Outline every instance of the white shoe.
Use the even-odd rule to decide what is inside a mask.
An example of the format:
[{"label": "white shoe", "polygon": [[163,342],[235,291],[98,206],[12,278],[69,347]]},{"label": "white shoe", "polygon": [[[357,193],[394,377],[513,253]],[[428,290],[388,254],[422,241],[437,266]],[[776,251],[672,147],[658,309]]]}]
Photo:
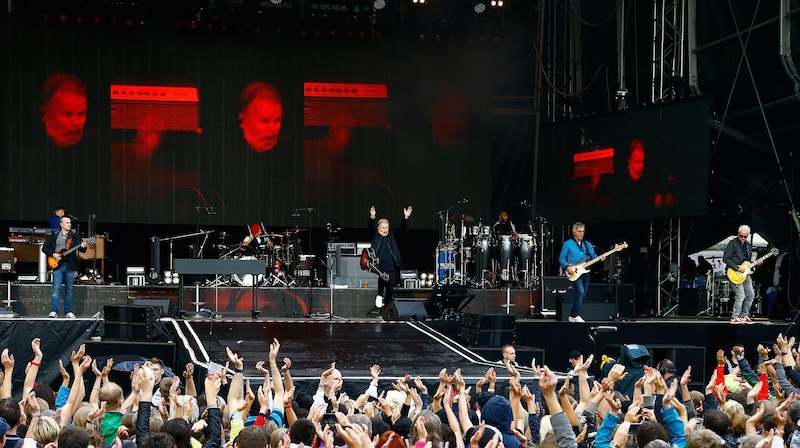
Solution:
[{"label": "white shoe", "polygon": [[578,323],[585,323],[584,319],[580,316],[577,316],[573,317],[571,316],[568,318],[569,322]]},{"label": "white shoe", "polygon": [[67,318],[72,318],[70,319],[76,318],[76,315],[72,312],[68,312],[66,315]]},{"label": "white shoe", "polygon": [[384,300],[383,296],[380,295],[376,295],[375,302],[375,307],[378,308],[383,308],[384,304]]},{"label": "white shoe", "polygon": [[48,317],[52,318],[56,318],[58,317],[57,313],[53,311],[48,314]]}]

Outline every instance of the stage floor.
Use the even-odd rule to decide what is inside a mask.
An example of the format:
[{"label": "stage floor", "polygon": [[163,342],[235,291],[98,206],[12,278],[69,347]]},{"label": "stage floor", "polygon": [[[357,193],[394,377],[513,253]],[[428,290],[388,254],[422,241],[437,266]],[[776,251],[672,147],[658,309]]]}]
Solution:
[{"label": "stage floor", "polygon": [[[108,337],[110,321],[89,318],[69,319],[28,318],[0,319],[0,341],[22,364],[30,359],[30,338],[41,337],[46,358],[40,371],[41,383],[58,381],[58,360],[69,360],[69,353],[85,342],[88,354],[101,360],[112,356],[116,361],[159,356],[174,372],[181,373],[186,362],[198,364],[198,382],[210,361],[225,364],[227,346],[245,360],[245,377],[254,385],[264,381],[254,367],[258,360],[268,361],[269,345],[274,337],[281,342],[280,360],[289,356],[299,393],[313,393],[320,375],[333,361],[342,372],[350,395],[361,393],[368,383],[370,365],[381,365],[381,387],[390,389],[393,381],[406,374],[421,377],[429,387],[435,387],[440,369],[445,368],[450,375],[459,367],[468,383],[474,384],[490,366],[497,368],[498,384],[507,382],[508,374],[496,361],[500,359],[500,343],[470,348],[463,337],[464,324],[455,320],[434,320],[422,322],[330,318],[324,319],[184,319],[162,318],[157,322],[162,331],[150,332],[147,339]],[[747,357],[754,357],[757,344],[770,345],[779,333],[797,335],[796,326],[790,323],[763,320],[751,325],[734,325],[722,320],[652,319],[612,322],[567,323],[550,320],[515,320],[510,336],[526,381],[534,381],[528,369],[532,358],[556,371],[568,371],[568,353],[575,349],[587,356],[594,353],[596,360],[592,373],[597,375],[600,355],[607,354],[616,358],[627,343],[644,345],[651,354],[651,365],[666,357],[672,359],[680,371],[692,365],[692,387],[702,388],[715,363],[715,351],[722,348],[727,353],[733,343],[745,344]],[[485,328],[477,331],[488,333],[505,330]],[[142,322],[129,322],[131,328],[138,328]]]}]

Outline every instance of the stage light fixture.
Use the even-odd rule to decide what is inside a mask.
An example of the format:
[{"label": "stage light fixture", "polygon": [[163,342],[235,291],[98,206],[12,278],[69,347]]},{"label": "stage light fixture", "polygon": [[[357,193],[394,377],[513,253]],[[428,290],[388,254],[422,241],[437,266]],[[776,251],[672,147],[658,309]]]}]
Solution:
[{"label": "stage light fixture", "polygon": [[474,11],[479,14],[483,13],[486,9],[486,5],[482,2],[477,2],[474,7]]},{"label": "stage light fixture", "polygon": [[376,10],[380,10],[386,7],[386,1],[384,0],[375,0],[373,4],[373,5]]},{"label": "stage light fixture", "polygon": [[282,0],[271,0],[271,3],[274,5],[278,5],[282,3]]}]

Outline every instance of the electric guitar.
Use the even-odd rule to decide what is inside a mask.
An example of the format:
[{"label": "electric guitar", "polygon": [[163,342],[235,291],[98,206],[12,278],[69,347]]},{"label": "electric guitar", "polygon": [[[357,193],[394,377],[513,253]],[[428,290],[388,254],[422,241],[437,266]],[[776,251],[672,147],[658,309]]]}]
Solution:
[{"label": "electric guitar", "polygon": [[[48,266],[51,270],[55,270],[59,268],[62,264],[65,257],[69,254],[81,248],[81,244],[79,244],[70,249],[64,249],[59,252],[60,256],[58,259],[53,256],[48,256],[47,259]],[[90,246],[95,244],[95,237],[90,237],[85,243]],[[77,234],[72,236],[74,237],[81,238]]]},{"label": "electric guitar", "polygon": [[777,254],[780,252],[776,247],[769,251],[769,252],[752,263],[748,261],[745,261],[739,265],[739,268],[745,268],[745,272],[740,272],[729,267],[726,272],[727,276],[731,283],[737,285],[743,283],[748,275],[753,273],[755,269],[755,265],[759,264],[769,257]]},{"label": "electric guitar", "polygon": [[363,270],[374,273],[378,275],[385,281],[389,281],[389,275],[387,272],[383,272],[378,269],[379,259],[375,253],[374,249],[370,248],[364,248],[361,255],[360,260],[360,265]]},{"label": "electric guitar", "polygon": [[573,274],[566,274],[569,280],[574,282],[578,279],[584,274],[589,272],[588,267],[604,258],[611,254],[622,250],[628,247],[628,243],[624,242],[616,245],[613,249],[608,251],[594,259],[582,262],[578,264],[572,266],[573,270]]}]

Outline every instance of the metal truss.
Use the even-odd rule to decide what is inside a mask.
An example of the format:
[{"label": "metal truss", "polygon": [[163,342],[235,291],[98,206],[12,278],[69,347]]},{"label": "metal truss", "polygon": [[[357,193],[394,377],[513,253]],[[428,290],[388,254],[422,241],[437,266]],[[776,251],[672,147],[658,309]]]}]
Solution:
[{"label": "metal truss", "polygon": [[692,93],[696,93],[697,79],[696,58],[694,50],[695,42],[694,32],[695,12],[695,0],[654,0],[653,5],[652,65],[651,102],[659,102],[663,100],[672,100],[675,96],[690,93],[682,91],[687,85],[692,89]]},{"label": "metal truss", "polygon": [[657,272],[659,285],[657,299],[659,315],[664,316],[673,312],[678,307],[678,294],[680,282],[680,264],[682,257],[680,218],[671,218],[664,221],[658,245],[658,267]]}]

